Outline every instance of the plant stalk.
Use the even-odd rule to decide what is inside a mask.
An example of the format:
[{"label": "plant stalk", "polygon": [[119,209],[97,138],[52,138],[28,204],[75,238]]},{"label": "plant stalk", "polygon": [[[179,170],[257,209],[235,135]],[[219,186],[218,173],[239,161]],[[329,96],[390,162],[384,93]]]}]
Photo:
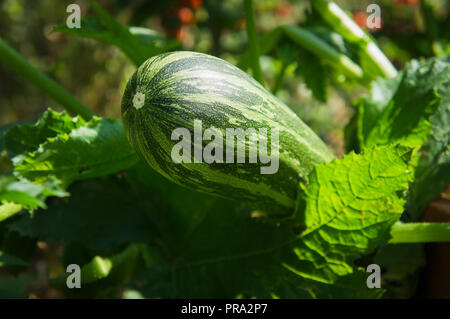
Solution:
[{"label": "plant stalk", "polygon": [[276,94],[281,87],[282,85],[285,73],[288,66],[288,62],[287,64],[283,59],[282,61],[282,65],[280,70],[278,74],[277,75],[274,86],[272,90],[272,94],[276,95]]},{"label": "plant stalk", "polygon": [[358,79],[362,79],[364,75],[363,71],[360,66],[355,63],[345,55],[339,52],[311,32],[303,28],[290,25],[284,25],[280,27],[285,31],[285,34],[295,42],[316,55],[326,60],[335,66],[339,68],[346,74],[351,77]]},{"label": "plant stalk", "polygon": [[8,45],[5,41],[0,38],[0,59],[4,61],[9,66],[18,73],[56,101],[66,110],[73,115],[79,115],[88,121],[95,113],[70,94],[62,87],[54,81],[31,65],[21,55]]},{"label": "plant stalk", "polygon": [[260,52],[259,42],[255,22],[253,8],[253,0],[244,0],[244,6],[246,18],[247,28],[248,43],[250,55],[251,63],[251,67],[253,72],[253,76],[259,83],[263,84],[261,67],[259,62]]},{"label": "plant stalk", "polygon": [[437,242],[450,242],[450,223],[397,223],[392,226],[391,233],[392,238],[389,242],[390,244],[407,243],[414,243]]},{"label": "plant stalk", "polygon": [[420,0],[420,6],[425,23],[426,33],[428,37],[430,42],[432,43],[431,47],[433,52],[436,56],[445,56],[445,49],[443,45],[439,39],[439,29],[436,18],[434,16],[433,9],[430,3],[430,0]]},{"label": "plant stalk", "polygon": [[311,3],[315,10],[317,10],[322,17],[332,28],[343,36],[347,41],[362,45],[363,49],[359,53],[361,59],[369,61],[374,67],[378,74],[384,77],[394,77],[397,75],[397,71],[389,60],[379,48],[369,35],[364,32],[335,2],[328,0],[312,0]]}]

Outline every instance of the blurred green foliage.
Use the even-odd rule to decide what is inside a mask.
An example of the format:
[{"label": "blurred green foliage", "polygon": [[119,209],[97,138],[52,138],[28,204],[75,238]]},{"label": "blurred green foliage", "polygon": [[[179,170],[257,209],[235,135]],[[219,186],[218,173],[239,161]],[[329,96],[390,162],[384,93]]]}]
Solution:
[{"label": "blurred green foliage", "polygon": [[[167,229],[181,230],[189,220],[193,225],[188,230],[201,223],[206,213],[196,207],[210,207],[212,204],[197,205],[206,198],[197,194],[187,196],[192,202],[180,202],[177,188],[165,193],[165,180],[154,191],[152,204],[159,208],[150,215],[140,214],[140,210],[149,203],[142,203],[133,191],[123,193],[124,185],[149,189],[142,177],[151,174],[147,168],[138,166],[123,175],[97,179],[74,185],[70,190],[73,196],[68,199],[53,198],[49,211],[38,211],[34,220],[18,216],[0,227],[4,239],[0,244],[0,265],[2,260],[11,263],[6,270],[8,274],[17,274],[29,266],[20,259],[12,260],[10,254],[24,259],[33,270],[33,276],[1,277],[0,287],[11,288],[6,295],[0,288],[0,296],[20,296],[24,286],[33,281],[35,286],[29,296],[50,297],[61,296],[61,292],[48,288],[47,272],[52,279],[60,276],[72,255],[89,264],[97,254],[118,253],[129,241],[150,241],[153,233],[161,237],[157,242],[171,259],[184,247],[183,232],[174,232],[179,238],[164,238]],[[135,68],[134,63],[115,47],[94,40],[78,38],[51,31],[65,22],[67,2],[56,0],[39,1],[3,0],[0,4],[0,36],[36,67],[54,79],[75,96],[102,116],[119,119],[121,97],[127,80]],[[158,1],[100,0],[96,2],[123,25],[147,27],[182,43],[182,49],[199,51],[219,56],[235,64],[239,62],[247,49],[246,23],[241,0],[172,0]],[[344,83],[345,79],[335,76],[323,64],[316,64],[308,52],[295,52],[287,42],[260,58],[264,82],[327,142],[338,157],[344,153],[344,128],[354,112],[352,101],[364,92],[362,88]],[[450,53],[450,25],[448,0],[380,0],[382,15],[382,30],[369,30],[380,46],[397,68],[402,68],[408,60]],[[56,103],[0,62],[0,126],[17,121],[34,121],[49,107],[58,109]],[[308,1],[264,0],[254,2],[256,22],[260,34],[266,34],[280,25],[304,23],[321,33],[320,27],[308,20],[307,15],[310,11]],[[367,17],[366,6],[374,1],[342,0],[336,2],[350,13],[362,28]],[[129,251],[144,264],[157,263],[162,256],[150,255],[140,247],[130,245],[124,251]],[[342,52],[349,51],[338,34],[327,35],[331,43]],[[95,15],[87,1],[77,1],[81,7],[83,16]],[[154,279],[154,273],[147,273],[141,281],[151,296],[153,285],[145,285],[147,279]],[[2,173],[11,169],[9,165],[0,155],[0,169]],[[124,224],[119,216],[126,213],[131,224]],[[56,218],[48,213],[53,213],[60,223],[60,228],[52,229]],[[171,217],[169,211],[179,212],[180,216]],[[152,176],[147,179],[159,183],[158,177]],[[171,274],[156,273],[163,279]],[[254,225],[242,224],[246,231]],[[193,218],[186,221],[181,212]],[[209,218],[222,218],[218,215],[209,214]],[[92,297],[100,289],[93,287]],[[116,261],[121,259],[119,254],[111,259]],[[133,289],[123,294],[132,296]],[[307,296],[314,290],[301,292]],[[132,284],[139,287],[139,278]],[[236,212],[236,219],[244,218]],[[135,224],[142,226],[136,232]],[[0,152],[4,141],[0,139]],[[125,269],[120,276],[131,271]],[[222,210],[229,208],[223,203]]]},{"label": "blurred green foliage", "polygon": [[[54,26],[64,23],[67,16],[65,2],[56,0],[40,1],[5,0],[0,3],[0,36],[13,46],[35,66],[53,78],[70,92],[101,115],[118,119],[120,115],[120,102],[126,79],[134,70],[134,66],[123,54],[113,47],[96,41],[76,38],[50,32]],[[103,0],[97,3],[124,25],[145,26],[182,41],[184,49],[214,54],[234,63],[246,49],[245,19],[241,0],[185,0],[151,1]],[[371,33],[377,39],[382,49],[399,68],[409,59],[434,55],[433,47],[429,45],[431,38],[439,42],[441,49],[448,50],[449,29],[448,9],[444,0],[429,1],[432,19],[420,10],[419,1],[383,1],[376,1],[381,6],[383,26],[381,30]],[[269,87],[274,87],[278,72],[284,68],[285,76],[276,94],[290,106],[323,138],[330,144],[338,155],[343,155],[343,129],[353,111],[349,102],[361,92],[356,90],[350,92],[331,87],[325,89],[329,99],[327,109],[321,107],[323,103],[315,99],[299,75],[307,76],[307,72],[296,71],[296,62],[286,66],[277,58],[262,56],[262,67],[265,80]],[[5,65],[0,63],[0,125],[20,120],[34,120],[47,108],[56,106],[54,102],[18,76]],[[309,6],[307,1],[264,0],[254,2],[256,23],[262,35],[281,24],[294,24],[305,21]],[[367,13],[365,9],[371,1],[336,1],[352,14],[357,22]],[[83,16],[94,13],[86,1],[79,1]],[[426,23],[433,25],[426,29]]]}]

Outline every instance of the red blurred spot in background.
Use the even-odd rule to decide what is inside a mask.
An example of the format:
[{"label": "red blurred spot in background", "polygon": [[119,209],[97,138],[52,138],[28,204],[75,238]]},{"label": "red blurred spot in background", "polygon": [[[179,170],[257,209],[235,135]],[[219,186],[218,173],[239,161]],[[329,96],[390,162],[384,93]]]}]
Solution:
[{"label": "red blurred spot in background", "polygon": [[367,14],[363,12],[360,11],[358,12],[353,13],[353,18],[354,20],[358,25],[359,26],[364,29],[367,29],[366,20],[367,22]]},{"label": "red blurred spot in background", "polygon": [[280,3],[276,9],[276,10],[275,14],[278,16],[288,16],[292,13],[294,8],[293,7],[289,2],[283,2],[281,3]]},{"label": "red blurred spot in background", "polygon": [[396,3],[401,4],[414,5],[418,4],[419,0],[396,0]]},{"label": "red blurred spot in background", "polygon": [[180,3],[185,6],[188,6],[194,9],[196,9],[202,6],[203,2],[203,0],[181,0]]},{"label": "red blurred spot in background", "polygon": [[193,9],[196,9],[202,6],[203,2],[203,0],[190,0],[190,4]]},{"label": "red blurred spot in background", "polygon": [[379,16],[380,22],[380,27],[368,27],[367,23],[367,19],[370,17],[364,12],[360,11],[353,13],[353,18],[356,23],[363,29],[375,32],[379,30],[383,27],[383,19],[380,17]]},{"label": "red blurred spot in background", "polygon": [[194,22],[194,15],[191,9],[186,7],[185,7],[178,9],[178,16],[182,23],[185,24],[190,24]]}]

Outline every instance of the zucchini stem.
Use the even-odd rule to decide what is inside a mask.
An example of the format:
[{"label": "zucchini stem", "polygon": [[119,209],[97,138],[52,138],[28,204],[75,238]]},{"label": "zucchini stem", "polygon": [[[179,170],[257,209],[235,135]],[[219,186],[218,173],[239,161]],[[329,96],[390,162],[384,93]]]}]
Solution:
[{"label": "zucchini stem", "polygon": [[358,79],[363,79],[364,73],[360,66],[345,55],[339,52],[311,32],[303,28],[290,25],[282,25],[281,27],[284,31],[284,33],[296,43],[300,45],[305,49],[310,51],[316,55],[322,58],[343,71],[348,76]]},{"label": "zucchini stem", "polygon": [[314,0],[310,2],[314,8],[322,17],[334,30],[342,35],[347,41],[359,44],[362,48],[359,53],[361,60],[365,60],[369,61],[379,75],[386,77],[394,77],[397,75],[397,71],[389,60],[379,48],[369,35],[362,30],[335,2],[328,0]]},{"label": "zucchini stem", "polygon": [[275,80],[274,86],[272,90],[272,94],[276,94],[280,88],[283,82],[284,76],[287,68],[289,64],[282,60],[281,62],[282,64],[279,72]]},{"label": "zucchini stem", "polygon": [[450,242],[450,223],[397,223],[392,226],[391,233],[392,238],[389,242],[390,244],[405,243],[415,243],[438,242]]}]

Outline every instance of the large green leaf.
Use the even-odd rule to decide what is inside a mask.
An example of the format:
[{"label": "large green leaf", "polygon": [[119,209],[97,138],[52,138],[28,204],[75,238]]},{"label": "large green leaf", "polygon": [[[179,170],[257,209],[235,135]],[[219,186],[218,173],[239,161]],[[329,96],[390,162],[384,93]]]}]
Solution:
[{"label": "large green leaf", "polygon": [[450,96],[450,63],[444,59],[433,58],[422,62],[414,61],[408,63],[401,75],[392,79],[379,79],[373,82],[371,94],[358,102],[358,137],[360,145],[364,147],[376,144],[399,143],[416,147],[423,145],[420,151],[414,181],[411,185],[406,208],[410,218],[417,220],[428,203],[437,197],[444,187],[450,183],[450,157],[449,149],[450,125],[449,118]]},{"label": "large green leaf", "polygon": [[431,133],[428,139],[424,144],[420,151],[421,156],[416,169],[415,179],[410,188],[410,196],[406,208],[413,220],[418,219],[428,203],[437,198],[446,186],[450,184],[450,109],[450,81],[441,86],[438,91],[442,99],[438,111],[430,117],[430,122],[432,126]]},{"label": "large green leaf", "polygon": [[[147,271],[136,277],[133,287],[147,297],[233,297],[239,295],[261,297],[289,297],[376,296],[382,292],[368,289],[365,284],[366,275],[353,265],[353,261],[387,242],[391,225],[398,220],[403,209],[402,193],[406,188],[411,175],[408,171],[408,164],[411,152],[408,148],[380,147],[359,155],[351,154],[338,161],[318,166],[310,177],[310,183],[302,188],[303,196],[295,219],[277,224],[268,222],[256,212],[250,213],[245,209],[220,199],[215,199],[207,210],[204,205],[197,205],[198,209],[188,214],[182,210],[172,210],[172,217],[155,209],[150,215],[162,226],[157,239],[158,246],[152,249],[153,266]],[[178,196],[179,206],[191,207],[182,196]]]},{"label": "large green leaf", "polygon": [[[137,156],[129,144],[124,133],[121,121],[95,117],[83,126],[78,126],[68,132],[61,132],[54,137],[48,138],[33,152],[29,152],[24,156],[19,156],[19,160],[15,160],[15,173],[20,176],[36,182],[43,183],[51,176],[57,177],[66,186],[77,180],[106,175],[131,167],[137,162]],[[13,138],[14,134],[10,134],[9,138]],[[32,135],[32,129],[27,136]],[[26,136],[22,138],[26,140]]]},{"label": "large green leaf", "polygon": [[[66,203],[57,200],[47,212],[37,212],[32,219],[24,215],[7,227],[24,235],[52,242],[83,242],[88,246],[104,252],[113,252],[127,242],[148,243],[148,270],[135,277],[130,285],[147,297],[234,297],[238,295],[264,297],[350,297],[379,296],[382,290],[370,290],[365,287],[365,275],[356,269],[351,261],[369,252],[386,240],[390,225],[398,218],[402,204],[396,193],[405,189],[408,176],[404,159],[407,155],[399,149],[384,147],[359,155],[350,155],[342,160],[318,167],[315,175],[329,178],[311,178],[311,183],[302,189],[307,194],[305,210],[298,211],[294,227],[290,221],[277,224],[269,222],[235,203],[194,192],[167,181],[141,162],[124,173],[130,187],[115,178],[85,181],[74,184],[70,189],[72,196]],[[343,206],[323,206],[323,226],[313,225],[314,207],[330,198],[335,203],[340,196],[352,204],[347,212]],[[318,197],[313,195],[319,184],[328,189]],[[327,219],[326,215],[336,215],[337,209],[343,213],[332,219]],[[332,228],[340,222],[346,229]],[[320,255],[328,260],[321,260],[316,253],[321,249]],[[349,185],[356,188],[355,195]],[[342,174],[344,170],[353,174]]]},{"label": "large green leaf", "polygon": [[413,147],[420,147],[427,138],[430,131],[431,125],[428,120],[431,114],[435,114],[440,102],[440,98],[436,88],[450,79],[449,64],[443,61],[433,59],[423,63],[414,60],[407,64],[401,75],[396,79],[387,79],[374,82],[371,95],[360,100],[357,104],[359,115],[359,126],[358,137],[362,147],[370,147],[376,145],[384,145],[394,143],[399,143]]},{"label": "large green leaf", "polygon": [[144,210],[140,204],[139,198],[132,191],[126,182],[112,176],[104,179],[94,179],[76,183],[70,187],[71,197],[66,200],[55,200],[47,210],[37,210],[33,216],[23,215],[10,223],[7,228],[18,232],[23,236],[33,237],[46,242],[69,244],[73,242],[83,243],[87,247],[94,249],[101,254],[108,254],[131,242],[150,242],[154,235],[154,227],[149,221]]},{"label": "large green leaf", "polygon": [[303,230],[300,236],[302,240],[295,249],[297,255],[299,259],[298,265],[293,270],[308,278],[330,283],[336,280],[340,276],[352,274],[354,270],[351,263],[360,256],[368,253],[387,242],[391,225],[398,220],[403,210],[404,201],[400,193],[406,190],[413,173],[409,171],[409,164],[411,153],[410,149],[400,147],[394,148],[389,146],[366,150],[362,155],[349,154],[339,161],[319,166],[309,175],[309,184],[301,187],[304,195],[299,197],[299,227]]}]

